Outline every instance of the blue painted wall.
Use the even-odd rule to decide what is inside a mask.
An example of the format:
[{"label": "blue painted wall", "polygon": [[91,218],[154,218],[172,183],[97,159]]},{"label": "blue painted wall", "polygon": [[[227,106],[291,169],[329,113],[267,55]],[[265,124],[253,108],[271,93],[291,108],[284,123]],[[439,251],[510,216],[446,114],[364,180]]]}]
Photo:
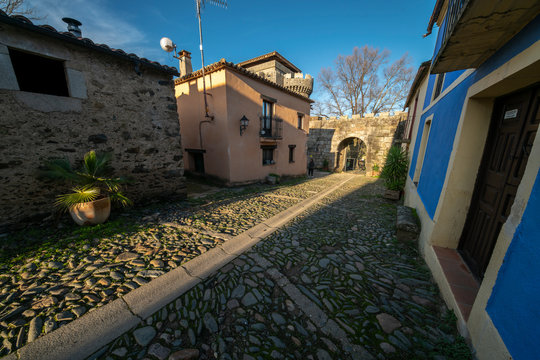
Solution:
[{"label": "blue painted wall", "polygon": [[[426,93],[426,96],[424,100],[423,109],[427,108],[429,105],[431,101],[431,97],[433,92],[434,83],[436,78],[436,74],[430,74],[429,77],[428,81],[428,85]],[[437,38],[432,58],[436,57],[435,56],[438,52],[442,44],[442,33],[441,29],[444,29],[446,21],[446,17],[442,23],[437,34]]]},{"label": "blue painted wall", "polygon": [[445,76],[441,92],[445,90],[447,88],[465,72],[465,70],[460,70],[451,72],[445,74]]},{"label": "blue painted wall", "polygon": [[528,359],[540,359],[540,348],[538,344],[540,337],[540,232],[540,184],[540,172],[539,172],[525,211],[506,254],[486,309],[512,356],[515,360]]},{"label": "blue painted wall", "polygon": [[445,18],[442,23],[440,28],[438,29],[437,38],[434,50],[433,57],[434,58],[437,53],[442,45],[442,41],[443,31],[441,31],[445,28],[447,19]]},{"label": "blue painted wall", "polygon": [[[414,175],[425,119],[434,114],[424,160],[422,171],[417,190],[429,216],[433,219],[438,203],[446,175],[449,159],[451,154],[456,131],[467,92],[470,86],[540,39],[540,15],[530,23],[508,43],[500,49],[474,72],[442,98],[438,98],[431,108],[422,115],[417,134],[409,174],[412,180]],[[425,110],[430,104],[430,99],[436,75],[430,75],[424,106]],[[454,71],[446,74],[444,86],[450,86],[464,71]],[[437,47],[440,47],[440,33],[437,42]]]},{"label": "blue painted wall", "polygon": [[422,170],[418,185],[417,191],[430,218],[433,219],[445,178],[456,132],[465,98],[469,87],[471,83],[472,78],[469,76],[445,96],[437,101],[427,112],[422,115],[415,144],[414,153],[411,163],[410,172],[411,179],[413,177],[425,122],[425,119],[433,114],[428,142],[426,148]]},{"label": "blue painted wall", "polygon": [[423,107],[423,109],[426,109],[430,104],[436,77],[436,74],[430,74],[428,79],[428,83],[426,93],[424,102]]},{"label": "blue painted wall", "polygon": [[[423,109],[426,109],[430,105],[433,92],[437,75],[435,74],[430,74],[429,76],[427,89],[426,92],[426,96],[424,102]],[[450,72],[445,74],[445,77],[441,91],[442,92],[447,88],[465,72],[465,70],[457,70],[459,71]]]}]

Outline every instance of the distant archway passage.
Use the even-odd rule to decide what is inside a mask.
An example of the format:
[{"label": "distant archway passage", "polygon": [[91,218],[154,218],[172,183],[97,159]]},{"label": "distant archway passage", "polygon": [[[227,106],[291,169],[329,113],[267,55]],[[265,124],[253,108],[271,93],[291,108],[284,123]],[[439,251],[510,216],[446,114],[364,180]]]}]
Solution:
[{"label": "distant archway passage", "polygon": [[[389,149],[393,142],[398,139],[397,129],[399,123],[405,121],[407,114],[399,112],[394,115],[382,114],[376,117],[368,117],[362,118],[356,115],[351,118],[333,118],[311,117],[309,121],[309,133],[307,146],[308,156],[314,160],[316,167],[332,171],[346,171],[351,168],[356,169],[362,165],[361,159],[364,159],[366,171],[371,172],[381,168],[385,161]],[[363,147],[355,148],[354,139],[362,140]]]},{"label": "distant archway passage", "polygon": [[338,151],[335,170],[340,171],[352,171],[356,170],[365,171],[366,167],[365,168],[366,145],[360,138],[354,137],[349,137],[340,142],[338,146]]}]

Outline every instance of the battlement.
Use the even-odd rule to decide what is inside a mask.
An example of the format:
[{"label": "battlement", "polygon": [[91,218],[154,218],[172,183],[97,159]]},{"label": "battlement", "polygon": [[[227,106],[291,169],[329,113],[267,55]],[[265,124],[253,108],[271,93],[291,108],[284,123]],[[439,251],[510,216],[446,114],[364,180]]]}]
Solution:
[{"label": "battlement", "polygon": [[334,116],[328,117],[315,116],[311,116],[311,120],[334,121],[353,121],[368,118],[385,118],[396,117],[398,116],[404,120],[407,116],[408,113],[403,111],[395,111],[391,116],[391,112],[381,112],[376,115],[372,113],[367,113],[362,117],[358,114],[352,115],[351,117],[347,116],[342,116],[338,117]]},{"label": "battlement", "polygon": [[[286,73],[288,74],[284,74],[284,78],[287,79],[296,78],[300,79],[304,79],[304,74],[302,73]],[[305,79],[313,79],[311,75],[310,74],[306,74],[305,77]]]},{"label": "battlement", "polygon": [[290,90],[298,93],[304,96],[309,97],[313,90],[313,81],[314,81],[312,76],[308,74],[298,73],[288,73],[283,75],[283,85]]}]

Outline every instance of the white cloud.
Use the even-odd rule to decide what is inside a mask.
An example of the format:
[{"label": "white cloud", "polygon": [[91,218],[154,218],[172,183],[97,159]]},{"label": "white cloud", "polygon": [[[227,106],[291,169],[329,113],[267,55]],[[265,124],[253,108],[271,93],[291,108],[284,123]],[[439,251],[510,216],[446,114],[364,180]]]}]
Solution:
[{"label": "white cloud", "polygon": [[[68,0],[28,0],[29,7],[34,8],[36,17],[44,17],[43,19],[34,21],[34,23],[43,24],[48,24],[54,27],[59,31],[67,31],[67,26],[61,19],[64,17],[71,17],[77,19],[83,24],[80,28],[83,36],[91,39],[96,43],[102,43],[114,48],[120,48],[128,52],[134,52],[134,47],[143,50],[141,46],[145,41],[145,34],[138,30],[136,26],[123,19],[121,14],[115,14],[107,7],[106,2],[99,0]],[[145,54],[137,53],[137,55],[146,56]]]}]

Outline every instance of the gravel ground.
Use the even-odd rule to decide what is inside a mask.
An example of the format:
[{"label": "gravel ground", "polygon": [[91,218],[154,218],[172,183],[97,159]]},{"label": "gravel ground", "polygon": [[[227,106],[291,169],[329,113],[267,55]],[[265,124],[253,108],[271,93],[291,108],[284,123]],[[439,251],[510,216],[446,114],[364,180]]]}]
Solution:
[{"label": "gravel ground", "polygon": [[[429,271],[413,245],[395,242],[396,204],[381,198],[382,188],[370,178],[356,177],[285,226],[153,315],[134,329],[99,351],[92,357],[103,359],[243,359],[470,359],[471,355],[464,341],[455,331],[455,318],[445,307],[430,276]],[[292,186],[272,193],[287,198],[305,196],[306,191],[294,190]],[[309,192],[317,188],[340,177],[335,177],[311,181]]]}]

